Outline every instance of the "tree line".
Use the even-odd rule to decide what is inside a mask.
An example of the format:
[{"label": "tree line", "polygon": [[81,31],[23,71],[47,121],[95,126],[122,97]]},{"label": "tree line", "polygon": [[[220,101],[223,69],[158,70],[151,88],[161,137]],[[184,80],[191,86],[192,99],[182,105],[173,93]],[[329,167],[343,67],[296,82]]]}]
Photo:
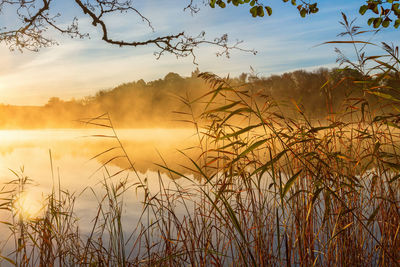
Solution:
[{"label": "tree line", "polygon": [[[0,128],[56,128],[85,127],[79,120],[94,117],[107,112],[111,115],[117,127],[131,128],[148,127],[177,127],[186,125],[179,121],[179,117],[175,111],[182,111],[187,109],[187,103],[207,93],[210,89],[210,85],[198,77],[199,71],[195,70],[190,77],[183,77],[175,73],[168,73],[164,78],[146,82],[142,79],[132,82],[122,84],[112,89],[98,91],[96,94],[79,99],[64,100],[57,97],[50,98],[44,106],[17,106],[0,104]],[[306,114],[315,119],[322,120],[331,113],[340,110],[340,106],[346,99],[350,101],[365,96],[361,85],[354,84],[352,80],[362,80],[361,74],[353,70],[344,70],[321,68],[313,71],[299,70],[263,77],[243,73],[236,77],[229,78],[228,82],[233,85],[252,94],[258,102],[266,101],[261,95],[269,97],[270,101],[275,101],[281,108],[282,112],[290,112],[295,105],[301,108]],[[204,108],[205,104],[197,102],[191,104],[192,113],[199,113]],[[367,95],[371,104],[378,100],[373,96]]]}]

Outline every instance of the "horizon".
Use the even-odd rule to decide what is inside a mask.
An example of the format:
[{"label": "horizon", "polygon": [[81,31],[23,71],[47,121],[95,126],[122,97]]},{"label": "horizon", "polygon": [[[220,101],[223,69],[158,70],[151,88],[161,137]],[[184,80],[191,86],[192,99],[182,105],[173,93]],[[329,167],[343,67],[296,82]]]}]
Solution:
[{"label": "horizon", "polygon": [[[138,81],[143,80],[147,84],[160,80],[164,80],[165,77],[169,74],[177,74],[184,79],[193,77],[190,75],[182,75],[178,73],[173,72],[169,72],[157,78],[149,80],[142,79],[138,79],[121,83],[108,88],[101,88],[95,91],[94,91],[87,95],[83,95],[79,97],[64,98],[52,95],[49,95],[49,97],[46,101],[42,103],[24,104],[13,104],[0,102],[0,105],[4,106],[27,107],[42,107],[49,103],[49,99],[56,98],[64,102],[73,101],[77,101],[82,100],[87,97],[96,97],[96,94],[102,91],[107,92],[111,92],[118,87],[138,82]],[[309,68],[295,69],[272,74],[265,76],[257,75],[258,78],[268,78],[275,75],[281,75],[285,73],[291,73],[297,71],[305,71],[313,73],[319,69],[325,68],[329,71],[333,69],[328,67],[322,66],[317,66],[315,67]],[[231,78],[239,78],[240,74],[233,76],[228,76]],[[243,74],[251,75],[251,72],[247,72]],[[220,78],[225,78],[224,76]]]}]

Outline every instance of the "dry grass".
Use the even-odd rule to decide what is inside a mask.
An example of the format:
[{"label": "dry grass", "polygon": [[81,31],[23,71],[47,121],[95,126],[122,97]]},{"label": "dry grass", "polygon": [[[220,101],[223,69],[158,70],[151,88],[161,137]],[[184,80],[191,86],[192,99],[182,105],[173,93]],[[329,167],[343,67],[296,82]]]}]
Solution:
[{"label": "dry grass", "polygon": [[[398,98],[385,89],[384,80],[399,79],[397,50],[385,47],[390,59],[384,63],[374,58],[376,74],[358,82],[366,93],[377,95],[383,106],[370,105],[367,98],[349,99],[323,125],[307,118],[301,108],[293,103],[297,115],[290,117],[280,112],[279,104],[260,92],[231,86],[228,80],[206,73],[201,74],[211,85],[210,93],[195,101],[207,102],[206,108],[199,117],[191,111],[192,101],[181,98],[188,109],[184,114],[195,127],[199,140],[197,148],[200,152],[198,158],[188,157],[186,168],[195,178],[176,172],[166,164],[161,165],[171,177],[173,186],[168,186],[159,174],[159,190],[151,192],[146,179],[135,182],[129,178],[114,181],[115,175],[107,172],[107,164],[103,165],[106,175],[103,181],[104,195],[98,197],[97,215],[93,220],[91,233],[81,234],[73,212],[75,197],[59,188],[50,195],[44,216],[34,221],[18,219],[12,207],[14,195],[22,191],[27,179],[23,176],[12,182],[16,186],[11,190],[3,193],[5,200],[1,207],[12,213],[14,220],[8,225],[16,246],[10,255],[3,255],[3,259],[18,266],[88,265],[93,266],[280,266],[300,265],[305,266],[396,266],[400,264],[400,194],[399,121]],[[144,192],[142,214],[133,228],[131,222],[124,221],[122,209],[126,193],[131,187]],[[110,128],[130,171],[135,173],[134,167],[117,136],[107,114],[86,122]],[[189,185],[183,186],[181,181],[188,181]]]}]

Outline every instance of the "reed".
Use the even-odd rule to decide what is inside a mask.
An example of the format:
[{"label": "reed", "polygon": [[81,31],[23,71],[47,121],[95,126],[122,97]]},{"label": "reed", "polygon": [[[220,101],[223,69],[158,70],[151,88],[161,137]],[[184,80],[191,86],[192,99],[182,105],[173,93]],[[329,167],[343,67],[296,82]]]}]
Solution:
[{"label": "reed", "polygon": [[[302,107],[294,101],[285,104],[294,107],[291,115],[281,112],[281,105],[249,84],[239,86],[210,73],[199,74],[210,84],[210,92],[195,100],[180,98],[188,110],[180,113],[193,125],[198,136],[197,157],[188,156],[185,174],[177,171],[166,163],[158,165],[170,176],[168,181],[158,172],[158,191],[150,188],[148,180],[137,173],[120,140],[107,113],[84,122],[109,128],[113,134],[102,137],[115,139],[117,145],[112,148],[120,153],[102,166],[104,177],[102,181],[103,195],[93,192],[98,201],[97,211],[89,233],[82,233],[74,213],[75,195],[58,188],[48,196],[43,217],[33,220],[18,219],[12,203],[29,180],[21,174],[3,190],[4,201],[1,207],[11,213],[13,220],[7,223],[15,245],[10,255],[2,255],[3,260],[18,266],[52,266],[56,265],[81,266],[269,266],[396,266],[400,265],[400,172],[399,144],[400,126],[398,88],[394,86],[399,79],[399,57],[397,48],[383,44],[385,56],[367,57],[357,50],[359,65],[344,59],[362,78],[347,77],[361,94],[354,98],[351,91],[338,110],[332,110],[325,122],[318,122],[307,116]],[[123,211],[124,204],[132,189],[143,191],[143,204],[140,218],[134,222],[124,220]],[[112,174],[106,165],[117,158],[125,158],[127,169]],[[346,32],[351,38],[350,44],[357,45],[353,25],[344,17]],[[332,107],[328,93],[337,86],[328,81],[324,86],[328,109]],[[205,103],[203,113],[195,114],[191,108],[194,102]],[[128,174],[122,178],[116,179],[124,173]]]}]

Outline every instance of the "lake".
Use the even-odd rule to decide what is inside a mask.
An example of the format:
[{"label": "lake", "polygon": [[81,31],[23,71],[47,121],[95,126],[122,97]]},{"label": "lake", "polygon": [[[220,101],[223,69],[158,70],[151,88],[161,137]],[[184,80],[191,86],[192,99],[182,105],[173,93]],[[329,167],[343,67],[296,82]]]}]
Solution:
[{"label": "lake", "polygon": [[[179,164],[188,164],[180,150],[184,150],[194,145],[197,138],[192,129],[156,129],[126,129],[116,130],[117,135],[134,166],[137,174],[130,170],[118,173],[122,170],[129,168],[129,162],[123,157],[124,153],[112,131],[108,129],[57,129],[35,130],[0,130],[0,182],[4,185],[22,175],[26,176],[31,179],[24,189],[25,193],[16,204],[24,217],[33,218],[40,215],[45,196],[60,185],[61,188],[75,194],[76,198],[75,211],[80,221],[81,232],[90,232],[91,220],[95,217],[99,200],[104,192],[102,184],[104,177],[111,175],[110,181],[117,183],[121,179],[128,178],[130,184],[137,182],[139,177],[148,181],[149,189],[157,191],[159,187],[159,176],[166,183],[175,184],[167,174],[166,170],[159,167],[155,164],[167,165],[172,168],[185,172]],[[124,209],[125,218],[130,220],[135,219],[141,214],[142,208],[143,191],[132,188],[132,192],[126,194]],[[6,226],[2,224],[0,228],[2,246],[10,233]],[[0,211],[0,221],[11,221],[10,212]],[[5,187],[10,189],[10,184]],[[185,152],[190,153],[191,149]]]},{"label": "lake", "polygon": [[[385,128],[374,128],[375,138],[364,131],[348,127],[337,131],[321,131],[314,135],[304,135],[303,128],[291,138],[297,141],[289,146],[296,149],[289,152],[271,139],[274,135],[269,133],[255,132],[239,139],[247,142],[248,147],[242,147],[232,155],[222,149],[239,141],[222,139],[213,143],[213,136],[200,142],[191,129],[125,129],[116,131],[117,139],[112,129],[71,129],[15,131],[0,131],[1,145],[0,178],[3,185],[0,198],[0,244],[1,256],[23,262],[26,254],[36,267],[43,251],[50,251],[49,260],[57,258],[66,263],[97,260],[93,255],[112,257],[112,267],[123,259],[135,266],[139,263],[151,265],[152,256],[163,261],[182,256],[179,260],[194,263],[205,253],[210,253],[209,262],[213,262],[216,250],[228,267],[234,264],[240,251],[252,251],[253,255],[263,254],[260,262],[277,253],[279,265],[283,265],[289,247],[293,254],[293,263],[300,262],[303,251],[297,240],[309,241],[301,235],[309,228],[316,243],[309,248],[323,251],[337,233],[337,223],[340,218],[342,232],[328,253],[335,253],[343,238],[347,244],[355,244],[362,236],[365,256],[372,265],[378,265],[380,256],[376,249],[378,242],[398,231],[397,210],[382,208],[381,199],[392,199],[398,204],[398,172],[369,160],[379,155],[386,163],[388,155],[398,155],[398,132],[388,135]],[[204,166],[201,182],[195,174],[195,167],[185,155]],[[11,211],[4,208],[10,194],[19,190],[24,193],[13,196]],[[380,222],[393,220],[390,232],[382,232]],[[325,253],[318,258],[322,265],[332,260]],[[16,181],[29,177],[23,188]],[[262,143],[251,154],[246,152]],[[301,164],[298,158],[310,161]],[[46,197],[52,192],[55,200]],[[45,209],[42,203],[52,203]],[[378,217],[370,222],[371,214]],[[62,199],[74,199],[70,203]],[[380,215],[387,212],[387,218]],[[176,170],[179,174],[167,170]],[[393,241],[381,241],[388,244]],[[202,150],[208,153],[199,154]]]}]

